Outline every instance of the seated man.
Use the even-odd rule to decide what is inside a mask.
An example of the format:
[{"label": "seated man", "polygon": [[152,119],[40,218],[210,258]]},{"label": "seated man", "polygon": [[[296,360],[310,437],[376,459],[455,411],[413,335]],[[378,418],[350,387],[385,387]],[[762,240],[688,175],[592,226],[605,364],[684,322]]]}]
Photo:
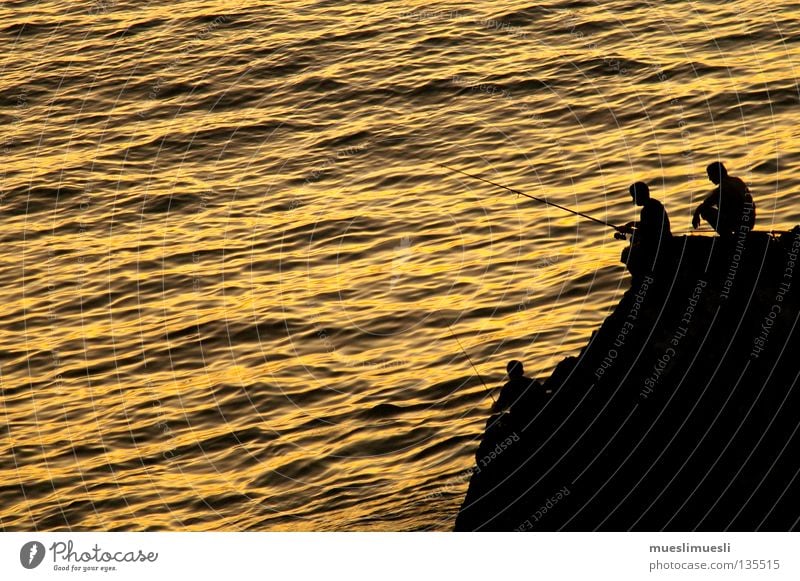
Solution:
[{"label": "seated man", "polygon": [[639,221],[630,222],[619,228],[620,232],[632,234],[631,246],[623,252],[623,260],[634,274],[646,268],[650,270],[654,269],[657,258],[669,252],[669,244],[672,239],[669,217],[663,205],[657,200],[650,197],[649,186],[643,182],[636,182],[630,186],[629,191],[635,204],[641,207],[640,217]]},{"label": "seated man", "polygon": [[515,360],[508,361],[507,368],[506,368],[509,380],[503,387],[499,397],[492,409],[492,413],[500,413],[505,411],[509,411],[513,412],[514,407],[525,401],[542,394],[542,386],[538,381],[524,376],[524,368],[522,362]]},{"label": "seated man", "polygon": [[730,237],[742,232],[748,232],[753,229],[755,221],[755,205],[747,186],[741,179],[729,175],[724,165],[720,162],[712,162],[707,168],[707,173],[710,181],[716,186],[696,209],[693,216],[692,225],[695,229],[699,227],[701,217],[705,220],[722,236]]}]

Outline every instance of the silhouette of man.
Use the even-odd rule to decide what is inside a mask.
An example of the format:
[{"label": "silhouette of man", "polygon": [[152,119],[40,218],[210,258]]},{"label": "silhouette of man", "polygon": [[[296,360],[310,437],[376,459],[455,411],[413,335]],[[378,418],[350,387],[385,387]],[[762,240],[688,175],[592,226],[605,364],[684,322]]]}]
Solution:
[{"label": "silhouette of man", "polygon": [[513,412],[514,407],[520,405],[520,403],[542,394],[542,387],[539,382],[524,375],[524,368],[522,362],[516,360],[512,360],[508,362],[506,369],[509,379],[503,387],[497,401],[492,408],[492,412],[497,413],[505,411]]},{"label": "silhouette of man", "polygon": [[667,213],[663,205],[657,200],[650,197],[649,186],[643,182],[636,182],[630,186],[629,192],[635,204],[641,207],[640,217],[639,221],[629,222],[619,229],[624,232],[633,235],[632,242],[653,251],[653,255],[658,251],[659,247],[669,242],[672,238],[670,223]]},{"label": "silhouette of man", "polygon": [[743,231],[748,232],[753,229],[755,220],[755,206],[748,187],[740,178],[728,175],[727,168],[720,162],[713,162],[707,166],[708,179],[716,186],[696,209],[693,216],[692,225],[695,229],[699,227],[701,217],[705,220],[722,236],[733,236]]},{"label": "silhouette of man", "polygon": [[635,204],[641,207],[640,217],[639,221],[630,222],[619,228],[621,232],[632,234],[631,245],[622,251],[622,262],[626,264],[629,270],[635,277],[648,270],[654,270],[657,260],[661,257],[666,256],[672,236],[669,218],[663,205],[657,200],[650,197],[649,186],[643,182],[636,182],[630,186],[629,192]]}]

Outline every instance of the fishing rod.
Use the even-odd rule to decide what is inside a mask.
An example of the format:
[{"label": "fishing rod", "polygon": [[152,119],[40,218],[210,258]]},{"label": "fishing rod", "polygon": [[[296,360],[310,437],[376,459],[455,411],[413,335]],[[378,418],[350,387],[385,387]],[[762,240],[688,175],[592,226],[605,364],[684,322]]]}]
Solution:
[{"label": "fishing rod", "polygon": [[451,326],[448,323],[448,328],[452,337],[455,339],[464,355],[465,355],[470,364],[473,369],[490,396],[490,397],[495,404],[497,403],[492,393],[491,389],[487,386],[482,377],[469,356],[467,352],[462,345],[460,341],[453,331]]},{"label": "fishing rod", "polygon": [[531,195],[521,191],[503,185],[473,174],[468,173],[439,162],[430,162],[436,165],[446,169],[483,182],[503,189],[518,195],[555,207],[571,214],[580,216],[613,229],[616,231],[615,238],[620,239],[624,239],[625,232],[620,227],[582,212],[576,211],[548,200]]}]

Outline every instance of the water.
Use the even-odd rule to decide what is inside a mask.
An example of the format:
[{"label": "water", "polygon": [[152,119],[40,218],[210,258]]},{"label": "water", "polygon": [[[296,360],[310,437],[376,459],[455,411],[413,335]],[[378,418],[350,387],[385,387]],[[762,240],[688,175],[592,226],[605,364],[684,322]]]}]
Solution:
[{"label": "water", "polygon": [[628,286],[616,242],[605,228],[449,173],[428,162],[436,159],[620,224],[636,217],[626,186],[643,178],[670,211],[674,231],[689,229],[692,208],[710,187],[703,168],[719,156],[751,186],[759,207],[759,228],[780,229],[799,223],[797,133],[800,2],[521,2],[491,3],[187,1],[162,3],[102,2],[18,2],[0,7],[4,50],[0,90],[4,123],[2,153],[2,267],[0,529],[375,530],[450,529],[491,401],[448,328],[458,337],[490,386],[501,384],[506,360],[523,359],[530,375],[545,377],[562,357],[576,354]]}]

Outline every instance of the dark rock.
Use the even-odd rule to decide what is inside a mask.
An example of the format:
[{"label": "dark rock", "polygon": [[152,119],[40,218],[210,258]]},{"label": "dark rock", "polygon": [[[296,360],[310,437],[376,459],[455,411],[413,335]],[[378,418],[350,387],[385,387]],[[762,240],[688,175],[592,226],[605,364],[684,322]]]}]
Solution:
[{"label": "dark rock", "polygon": [[531,407],[514,406],[513,413],[490,418],[476,457],[476,467],[456,522],[456,530],[620,531],[625,530],[791,530],[799,527],[800,510],[793,501],[800,492],[800,389],[795,389],[800,371],[800,261],[800,231],[800,227],[777,238],[762,232],[731,240],[706,237],[679,237],[654,272],[638,272],[625,296],[580,353],[561,362],[543,386],[553,394]]}]

